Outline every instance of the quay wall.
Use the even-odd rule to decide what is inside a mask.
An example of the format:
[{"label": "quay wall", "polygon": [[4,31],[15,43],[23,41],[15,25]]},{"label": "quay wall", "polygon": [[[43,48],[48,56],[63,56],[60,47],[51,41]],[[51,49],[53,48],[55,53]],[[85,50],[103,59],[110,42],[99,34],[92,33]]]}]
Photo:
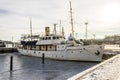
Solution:
[{"label": "quay wall", "polygon": [[95,66],[80,73],[79,73],[76,75],[66,80],[116,80],[120,77],[117,77],[120,76],[120,74],[118,75],[118,74],[120,71],[120,66],[119,68],[120,64],[120,54],[119,54],[115,56],[103,62],[102,62],[99,64]]},{"label": "quay wall", "polygon": [[5,53],[14,52],[18,52],[17,49],[18,48],[12,48],[0,47],[0,54]]}]

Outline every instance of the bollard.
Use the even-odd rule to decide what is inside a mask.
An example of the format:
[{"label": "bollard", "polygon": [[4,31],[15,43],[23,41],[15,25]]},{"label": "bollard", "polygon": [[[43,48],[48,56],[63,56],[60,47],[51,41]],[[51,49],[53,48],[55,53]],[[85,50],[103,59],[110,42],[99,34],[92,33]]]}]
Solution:
[{"label": "bollard", "polygon": [[42,64],[44,64],[44,52],[42,55]]},{"label": "bollard", "polygon": [[10,56],[10,71],[13,71],[13,56]]}]

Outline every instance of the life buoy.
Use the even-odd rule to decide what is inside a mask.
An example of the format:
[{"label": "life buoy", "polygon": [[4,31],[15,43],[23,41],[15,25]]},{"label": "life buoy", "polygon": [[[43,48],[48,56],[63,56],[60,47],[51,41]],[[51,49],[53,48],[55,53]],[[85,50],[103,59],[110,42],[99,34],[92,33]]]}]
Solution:
[{"label": "life buoy", "polygon": [[98,49],[97,52],[94,53],[97,55],[101,54],[100,53]]}]

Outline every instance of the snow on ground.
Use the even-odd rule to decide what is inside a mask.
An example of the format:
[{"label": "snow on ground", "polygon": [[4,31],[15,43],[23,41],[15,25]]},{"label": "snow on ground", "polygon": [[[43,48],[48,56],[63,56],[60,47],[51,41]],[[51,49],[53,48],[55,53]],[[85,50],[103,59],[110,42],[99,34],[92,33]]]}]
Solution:
[{"label": "snow on ground", "polygon": [[120,77],[120,55],[117,55],[117,57],[107,62],[103,65],[99,66],[99,67],[88,74],[79,79],[80,80],[120,80],[119,77],[120,79],[119,75]]}]

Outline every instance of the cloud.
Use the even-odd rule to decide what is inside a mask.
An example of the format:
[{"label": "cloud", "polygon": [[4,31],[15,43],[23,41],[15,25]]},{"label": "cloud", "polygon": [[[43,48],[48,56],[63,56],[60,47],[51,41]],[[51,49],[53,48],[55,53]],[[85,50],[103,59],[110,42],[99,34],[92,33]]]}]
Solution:
[{"label": "cloud", "polygon": [[7,15],[11,13],[9,10],[1,9],[0,10],[0,16],[2,16]]},{"label": "cloud", "polygon": [[0,9],[0,14],[8,13],[8,11],[3,9]]}]

